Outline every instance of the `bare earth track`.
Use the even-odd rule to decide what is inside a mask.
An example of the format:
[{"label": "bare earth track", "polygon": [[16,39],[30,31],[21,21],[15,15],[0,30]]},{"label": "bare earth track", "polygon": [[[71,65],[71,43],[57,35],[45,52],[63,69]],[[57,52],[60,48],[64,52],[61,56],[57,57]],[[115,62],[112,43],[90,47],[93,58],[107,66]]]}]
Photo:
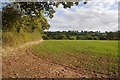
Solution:
[{"label": "bare earth track", "polygon": [[103,78],[108,77],[103,74],[99,74],[99,73],[97,74],[93,72],[82,70],[80,70],[66,66],[52,62],[43,58],[41,58],[31,53],[30,49],[27,49],[27,50],[16,52],[18,53],[22,53],[19,55],[12,55],[4,57],[3,56],[2,63],[2,77],[5,78],[11,77],[12,78],[79,78],[83,77],[87,78],[96,77],[105,77]]}]

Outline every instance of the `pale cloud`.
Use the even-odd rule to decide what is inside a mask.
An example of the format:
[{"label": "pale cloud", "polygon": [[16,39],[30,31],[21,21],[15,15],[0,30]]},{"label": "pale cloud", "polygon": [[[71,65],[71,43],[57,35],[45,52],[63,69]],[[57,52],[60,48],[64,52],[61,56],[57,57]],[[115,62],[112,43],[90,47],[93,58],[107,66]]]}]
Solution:
[{"label": "pale cloud", "polygon": [[62,4],[57,10],[56,8],[56,12],[55,15],[53,19],[48,19],[48,21],[51,26],[52,27],[48,30],[56,31],[61,30],[61,31],[66,30],[76,30],[80,31],[83,30],[104,31],[113,31],[118,30],[118,4],[115,2],[112,3],[106,2],[107,3],[103,2],[99,3],[95,2],[92,2],[88,3],[89,4],[83,6],[79,5],[78,6],[74,6],[70,9],[66,9],[62,8]]}]

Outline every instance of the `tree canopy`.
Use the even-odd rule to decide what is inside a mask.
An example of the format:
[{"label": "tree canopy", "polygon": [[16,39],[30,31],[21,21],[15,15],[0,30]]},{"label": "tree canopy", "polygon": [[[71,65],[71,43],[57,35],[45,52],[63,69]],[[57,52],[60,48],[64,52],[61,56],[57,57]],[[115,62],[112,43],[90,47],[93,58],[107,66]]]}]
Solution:
[{"label": "tree canopy", "polygon": [[43,13],[50,17],[51,18],[55,15],[52,15],[56,12],[55,11],[53,7],[55,7],[53,6],[57,7],[61,4],[64,6],[62,7],[66,9],[67,8],[71,8],[71,6],[76,5],[80,4],[78,3],[80,2],[58,2],[52,1],[50,2],[26,2],[14,3],[14,7],[15,5],[17,9],[23,14],[31,16],[39,16]]}]

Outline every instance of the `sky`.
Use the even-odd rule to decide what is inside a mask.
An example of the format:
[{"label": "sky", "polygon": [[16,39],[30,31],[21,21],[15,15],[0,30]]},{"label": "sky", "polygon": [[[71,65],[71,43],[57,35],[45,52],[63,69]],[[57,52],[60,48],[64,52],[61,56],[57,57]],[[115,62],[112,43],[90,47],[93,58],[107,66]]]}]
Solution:
[{"label": "sky", "polygon": [[[72,30],[83,31],[81,30],[86,31],[103,31],[101,32],[110,31],[114,31],[118,30],[118,0],[92,0],[86,4],[83,4],[83,2],[79,2],[81,3],[77,6],[73,6],[70,8],[64,9],[62,5],[58,5],[60,6],[57,8],[54,7],[54,8],[56,12],[54,15],[53,19],[47,18],[48,22],[50,25],[51,26],[49,30],[47,31],[65,31]],[[0,0],[1,2],[4,1],[2,2],[6,1],[10,1],[8,0]],[[1,9],[1,5],[0,7]]]},{"label": "sky", "polygon": [[86,31],[103,31],[101,32],[110,31],[117,31],[118,29],[118,2],[115,0],[98,0],[94,1],[94,0],[86,4],[82,4],[84,3],[82,2],[77,6],[72,6],[72,8],[70,8],[64,9],[62,5],[61,4],[58,8],[54,8],[56,12],[54,15],[53,19],[47,18],[48,22],[51,26],[49,30],[47,31],[65,31],[72,30],[83,31],[81,30]]}]

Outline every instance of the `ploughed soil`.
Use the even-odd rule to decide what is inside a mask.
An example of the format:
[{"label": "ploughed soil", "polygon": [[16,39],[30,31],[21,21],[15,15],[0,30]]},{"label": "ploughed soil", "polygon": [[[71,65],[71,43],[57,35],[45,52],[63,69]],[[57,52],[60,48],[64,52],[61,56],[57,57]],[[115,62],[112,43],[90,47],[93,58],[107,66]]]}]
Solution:
[{"label": "ploughed soil", "polygon": [[36,78],[34,77],[39,78],[79,78],[83,77],[87,78],[96,77],[108,77],[102,74],[96,74],[96,73],[83,70],[79,70],[71,67],[58,64],[50,61],[43,58],[41,58],[31,53],[29,49],[25,51],[21,51],[25,53],[24,54],[18,55],[13,55],[5,57],[3,57],[2,64],[2,77],[5,78],[9,78],[7,77],[14,78]]},{"label": "ploughed soil", "polygon": [[84,78],[82,77],[86,78],[90,78],[93,77],[101,78],[103,77],[105,78],[109,77],[103,74],[97,73],[96,73],[84,70],[82,70],[68,66],[63,65],[56,63],[44,58],[38,56],[33,54],[30,49],[31,48],[27,48],[29,49],[19,50],[15,52],[13,52],[17,54],[6,56],[5,55],[2,59],[2,77],[5,78]]}]

